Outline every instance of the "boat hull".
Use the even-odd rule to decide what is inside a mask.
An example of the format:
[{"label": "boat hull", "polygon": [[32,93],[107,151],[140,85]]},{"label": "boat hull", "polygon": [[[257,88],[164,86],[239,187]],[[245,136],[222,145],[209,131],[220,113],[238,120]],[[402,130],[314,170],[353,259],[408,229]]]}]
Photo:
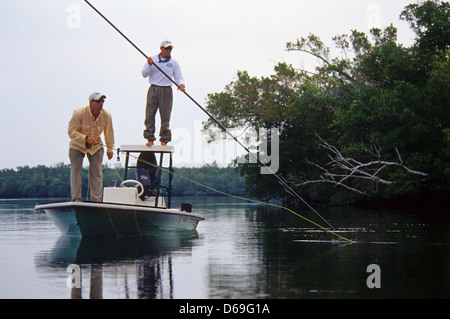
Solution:
[{"label": "boat hull", "polygon": [[36,205],[35,211],[44,211],[48,215],[63,234],[83,237],[92,236],[114,236],[118,237],[135,236],[144,236],[151,235],[161,231],[192,231],[196,230],[198,222],[204,220],[203,216],[174,209],[158,208],[117,204],[83,202],[64,202],[60,203],[55,203]]}]

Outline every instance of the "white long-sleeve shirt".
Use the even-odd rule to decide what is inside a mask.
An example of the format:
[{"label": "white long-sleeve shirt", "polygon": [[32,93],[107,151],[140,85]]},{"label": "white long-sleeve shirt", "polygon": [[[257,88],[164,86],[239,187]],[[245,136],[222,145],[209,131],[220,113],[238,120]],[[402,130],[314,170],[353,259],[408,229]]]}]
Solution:
[{"label": "white long-sleeve shirt", "polygon": [[161,72],[153,64],[157,64],[159,68],[163,71],[179,85],[185,84],[184,80],[179,63],[171,57],[167,59],[162,58],[158,55],[154,55],[156,56],[152,56],[153,63],[151,66],[146,62],[142,70],[142,75],[144,78],[148,78],[149,83],[160,86],[171,86],[173,83]]}]

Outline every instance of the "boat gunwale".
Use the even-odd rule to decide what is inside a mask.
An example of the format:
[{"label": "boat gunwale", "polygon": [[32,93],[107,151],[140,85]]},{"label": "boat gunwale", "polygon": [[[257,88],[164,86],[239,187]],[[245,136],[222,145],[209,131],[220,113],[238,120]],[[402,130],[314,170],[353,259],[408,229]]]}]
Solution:
[{"label": "boat gunwale", "polygon": [[101,208],[106,208],[126,210],[133,210],[143,212],[163,214],[183,215],[184,216],[194,217],[200,220],[205,220],[204,216],[195,213],[182,211],[178,209],[170,208],[154,207],[142,205],[135,205],[119,203],[93,202],[53,202],[49,203],[37,204],[33,210],[38,211],[48,209],[66,208],[73,207],[87,207],[96,208],[97,206]]}]

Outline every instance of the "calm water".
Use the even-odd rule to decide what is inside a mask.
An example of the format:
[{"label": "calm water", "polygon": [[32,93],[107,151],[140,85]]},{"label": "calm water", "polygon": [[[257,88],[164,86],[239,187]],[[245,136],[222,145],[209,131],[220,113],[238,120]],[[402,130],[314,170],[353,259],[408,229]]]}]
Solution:
[{"label": "calm water", "polygon": [[[211,299],[234,298],[430,298],[450,298],[450,217],[442,212],[399,212],[383,210],[359,210],[348,208],[318,209],[344,237],[357,240],[353,245],[337,241],[337,237],[288,212],[256,205],[224,197],[191,199],[195,210],[206,217],[206,221],[200,223],[196,233],[184,236],[167,233],[148,239],[80,239],[63,236],[45,214],[32,212],[37,200],[0,200],[0,298],[118,298],[122,299],[155,298],[204,298]],[[69,289],[66,282],[72,270],[67,266],[76,264],[81,268],[81,289]],[[318,222],[312,213],[305,210],[299,213]],[[381,288],[368,288],[367,280],[370,276],[370,282],[380,284]],[[380,272],[367,271],[367,267],[373,264],[378,265]]]}]

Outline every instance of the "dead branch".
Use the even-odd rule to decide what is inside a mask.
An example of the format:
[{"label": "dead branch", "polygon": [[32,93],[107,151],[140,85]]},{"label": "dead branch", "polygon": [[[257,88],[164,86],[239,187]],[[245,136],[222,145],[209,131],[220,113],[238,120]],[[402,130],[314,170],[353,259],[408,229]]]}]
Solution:
[{"label": "dead branch", "polygon": [[[330,158],[330,162],[323,166],[307,161],[310,164],[315,166],[323,172],[318,180],[312,180],[297,184],[296,186],[304,185],[314,183],[330,183],[335,185],[335,187],[340,186],[363,195],[368,195],[369,192],[377,192],[379,184],[388,185],[392,184],[394,181],[387,180],[379,176],[385,168],[395,166],[401,168],[411,175],[417,175],[423,177],[427,177],[426,173],[408,168],[404,163],[399,151],[395,148],[399,161],[396,162],[381,160],[381,147],[376,147],[370,151],[366,149],[368,153],[378,159],[365,163],[363,163],[352,158],[345,158],[335,146],[331,145],[317,135],[322,143],[321,146],[329,151],[328,157]],[[351,180],[363,180],[367,181],[366,186],[361,190],[349,185]],[[330,169],[325,167],[331,167]]]}]

